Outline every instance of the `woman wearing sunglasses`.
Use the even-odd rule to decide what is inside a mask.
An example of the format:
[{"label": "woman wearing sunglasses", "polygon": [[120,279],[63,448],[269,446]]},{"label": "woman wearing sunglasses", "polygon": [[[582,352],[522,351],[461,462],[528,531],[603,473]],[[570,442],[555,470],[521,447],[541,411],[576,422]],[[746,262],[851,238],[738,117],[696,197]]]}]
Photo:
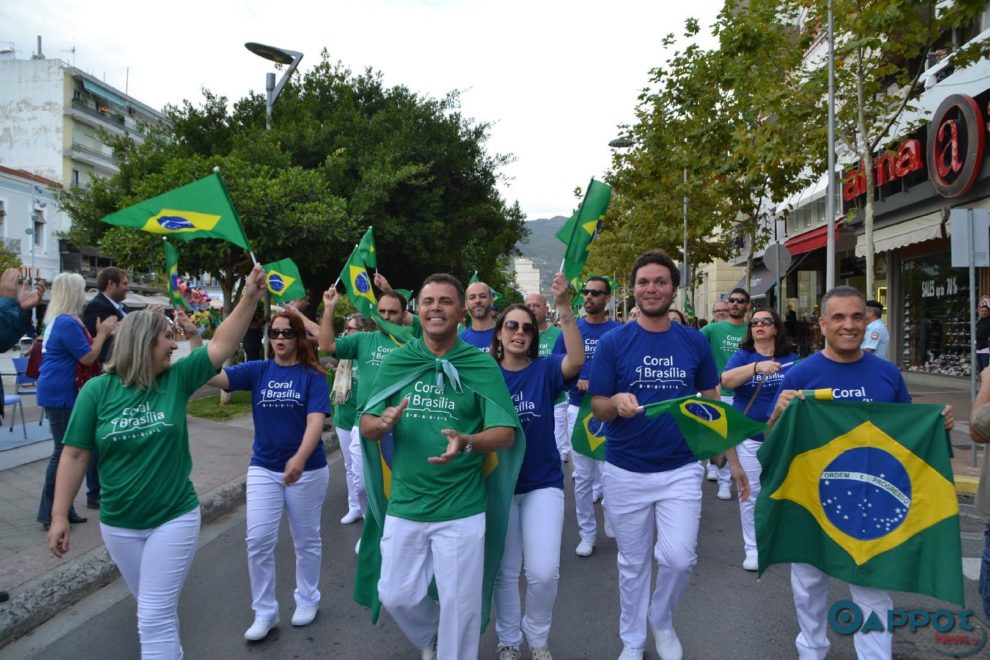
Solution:
[{"label": "woman wearing sunglasses", "polygon": [[[548,640],[559,575],[560,551],[564,512],[563,473],[554,433],[554,403],[572,379],[577,377],[584,362],[584,343],[571,311],[566,280],[559,272],[553,280],[552,287],[566,353],[539,357],[537,321],[532,311],[520,303],[511,305],[497,318],[491,352],[499,363],[526,437],[526,448],[511,506],[502,562],[495,586],[496,630],[499,640],[499,660],[518,660],[524,632],[534,660],[551,660]],[[525,561],[526,579],[526,614],[522,617],[519,593],[519,577]]]},{"label": "woman wearing sunglasses", "polygon": [[320,600],[319,588],[321,553],[320,518],[329,480],[329,471],[321,437],[325,416],[330,413],[328,383],[310,342],[299,314],[280,312],[273,316],[268,332],[269,340],[268,359],[243,363],[226,369],[211,380],[210,384],[228,390],[251,390],[255,439],[247,479],[247,550],[254,622],[243,635],[248,642],[262,640],[279,621],[279,608],[275,593],[275,550],[281,518],[287,511],[296,557],[295,611],[290,622],[295,626],[309,625],[316,616]]},{"label": "woman wearing sunglasses", "polygon": [[[734,390],[732,405],[751,418],[763,422],[768,420],[786,369],[795,363],[798,359],[785,332],[781,318],[774,308],[759,308],[753,312],[739,350],[730,357],[721,376],[722,386]],[[751,572],[759,569],[754,517],[755,503],[760,491],[761,466],[755,455],[764,438],[762,433],[736,446],[737,456],[749,479],[751,496],[739,503],[745,554],[743,568]]]}]

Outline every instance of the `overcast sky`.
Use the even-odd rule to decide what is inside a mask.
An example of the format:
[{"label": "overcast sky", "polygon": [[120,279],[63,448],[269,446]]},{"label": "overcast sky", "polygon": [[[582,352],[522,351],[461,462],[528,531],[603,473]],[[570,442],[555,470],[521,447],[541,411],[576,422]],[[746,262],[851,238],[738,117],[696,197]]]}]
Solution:
[{"label": "overcast sky", "polygon": [[669,32],[679,33],[688,15],[709,26],[723,3],[718,0],[612,0],[608,3],[579,0],[365,0],[313,2],[265,2],[257,0],[176,0],[158,3],[124,2],[120,0],[39,0],[0,4],[0,48],[14,46],[18,59],[30,58],[40,34],[44,56],[67,61],[155,108],[187,99],[199,105],[203,87],[234,101],[252,92],[264,93],[265,72],[274,71],[270,63],[248,52],[242,45],[250,40],[304,52],[301,70],[312,68],[324,48],[356,73],[368,66],[383,73],[387,85],[401,84],[419,93],[439,97],[452,90],[461,90],[464,115],[493,124],[488,147],[490,152],[514,154],[516,161],[502,171],[510,178],[501,191],[509,203],[518,200],[529,220],[570,214],[575,204],[573,189],[606,172],[610,161],[608,141],[616,136],[618,125],[631,122],[638,95],[648,81],[648,71],[665,61],[660,41]]}]

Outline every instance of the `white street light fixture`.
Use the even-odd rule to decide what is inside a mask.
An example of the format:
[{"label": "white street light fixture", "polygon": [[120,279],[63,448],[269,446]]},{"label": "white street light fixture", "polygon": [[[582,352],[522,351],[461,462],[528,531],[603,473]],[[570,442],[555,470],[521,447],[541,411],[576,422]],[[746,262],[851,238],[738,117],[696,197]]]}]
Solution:
[{"label": "white street light fixture", "polygon": [[275,74],[270,72],[266,76],[266,128],[271,130],[271,119],[273,106],[287,81],[296,68],[303,57],[303,53],[254,42],[248,42],[244,45],[249,51],[265,59],[284,65],[289,65],[276,85]]}]

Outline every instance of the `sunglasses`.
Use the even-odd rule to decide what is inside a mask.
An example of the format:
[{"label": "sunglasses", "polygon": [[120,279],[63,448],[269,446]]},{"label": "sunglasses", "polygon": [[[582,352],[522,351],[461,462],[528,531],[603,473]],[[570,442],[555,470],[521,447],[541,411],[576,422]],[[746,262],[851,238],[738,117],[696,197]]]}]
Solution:
[{"label": "sunglasses", "polygon": [[272,339],[278,339],[280,336],[286,339],[293,339],[297,337],[297,331],[291,328],[280,329],[278,328],[269,328],[268,333],[268,337]]},{"label": "sunglasses", "polygon": [[526,322],[522,323],[511,319],[504,322],[503,327],[511,332],[516,332],[521,328],[525,334],[535,334],[535,327],[533,324]]},{"label": "sunglasses", "polygon": [[352,326],[348,326],[345,328],[345,332],[356,332],[360,331],[360,328]]},{"label": "sunglasses", "polygon": [[748,300],[744,298],[738,298],[730,297],[728,300],[729,303],[740,304],[748,304]]},{"label": "sunglasses", "polygon": [[607,295],[607,292],[603,290],[591,289],[584,288],[580,292],[582,295],[596,297]]},{"label": "sunglasses", "polygon": [[768,317],[762,317],[758,318],[754,318],[750,320],[749,324],[751,327],[764,326],[770,326],[774,325],[773,319]]}]

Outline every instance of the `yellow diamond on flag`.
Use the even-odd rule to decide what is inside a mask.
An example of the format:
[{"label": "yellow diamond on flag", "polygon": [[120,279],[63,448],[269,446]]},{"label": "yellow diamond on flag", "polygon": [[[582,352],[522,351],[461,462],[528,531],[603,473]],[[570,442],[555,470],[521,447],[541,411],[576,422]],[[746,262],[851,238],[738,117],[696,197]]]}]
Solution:
[{"label": "yellow diamond on flag", "polygon": [[377,303],[366,269],[362,266],[349,265],[349,277],[354,295],[367,299],[373,305]]},{"label": "yellow diamond on flag", "polygon": [[267,281],[267,287],[271,293],[280,296],[291,287],[296,280],[294,277],[273,270],[268,272]]},{"label": "yellow diamond on flag", "polygon": [[162,209],[158,214],[150,217],[142,228],[143,231],[159,234],[170,234],[203,231],[211,231],[221,219],[220,215],[210,214],[191,211],[168,209]]},{"label": "yellow diamond on flag", "polygon": [[691,399],[680,404],[679,408],[682,414],[688,418],[710,429],[723,438],[726,438],[728,433],[728,420],[726,416],[718,407],[710,402],[701,401],[700,399]]},{"label": "yellow diamond on flag", "polygon": [[606,437],[603,435],[600,436],[595,434],[591,429],[590,425],[593,419],[593,415],[590,411],[581,421],[582,425],[587,436],[589,445],[592,451],[596,450],[606,441]]},{"label": "yellow diamond on flag", "polygon": [[498,457],[496,452],[489,452],[484,455],[482,466],[483,477],[486,478],[498,467]]}]

